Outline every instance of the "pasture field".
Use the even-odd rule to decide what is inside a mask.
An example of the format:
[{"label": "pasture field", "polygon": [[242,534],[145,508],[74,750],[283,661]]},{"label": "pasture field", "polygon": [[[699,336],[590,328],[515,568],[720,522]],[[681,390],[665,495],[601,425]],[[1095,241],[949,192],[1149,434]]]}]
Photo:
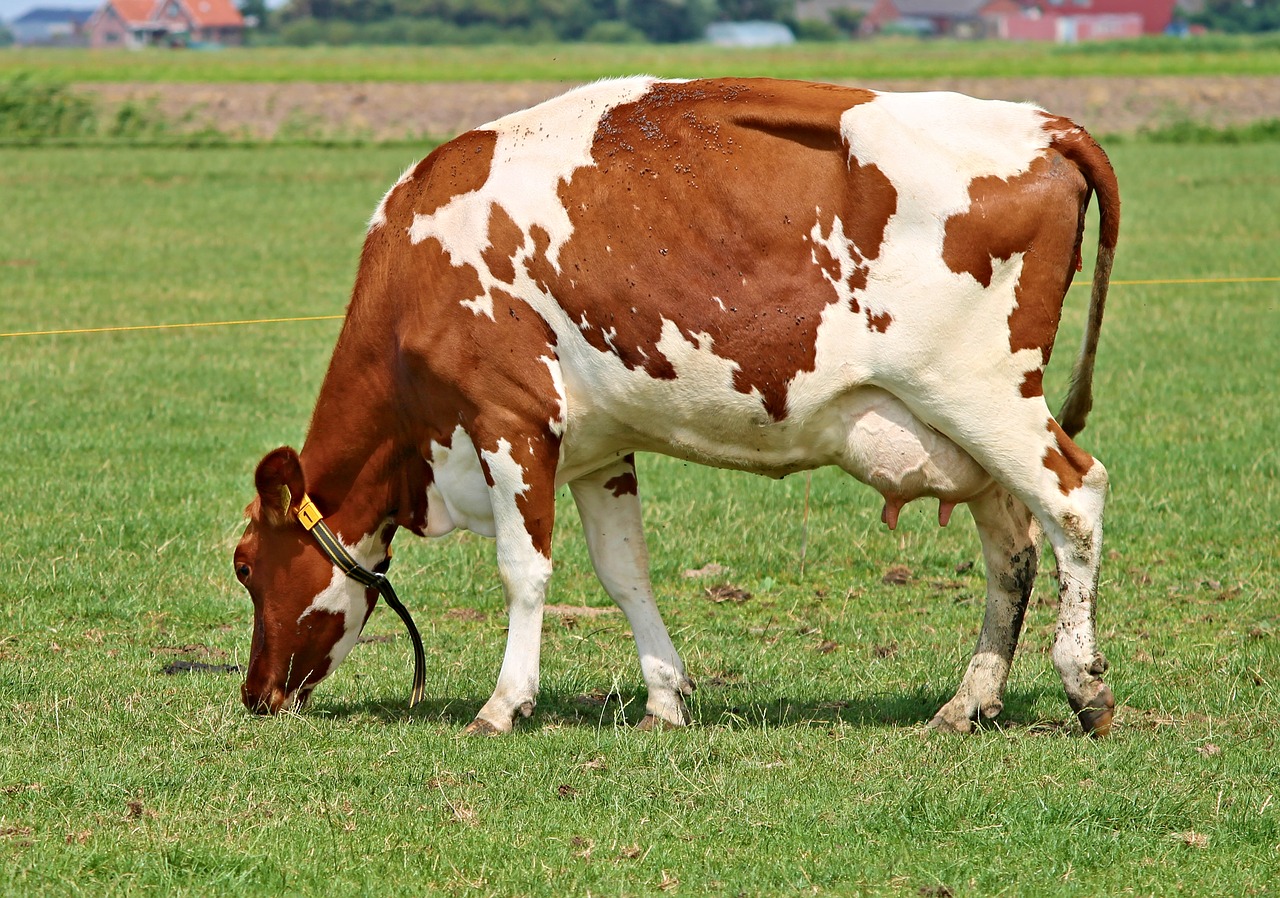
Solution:
[{"label": "pasture field", "polygon": [[[1047,654],[1055,623],[1050,562],[1040,576],[1002,718],[969,738],[926,737],[921,726],[956,686],[982,620],[982,561],[967,511],[940,531],[928,502],[909,506],[896,534],[881,527],[877,495],[830,470],[814,473],[805,527],[806,476],[770,481],[642,456],[640,471],[657,590],[669,625],[699,687],[686,731],[636,733],[644,693],[627,628],[592,576],[567,491],[557,526],[557,567],[546,630],[540,708],[510,737],[486,740],[459,735],[492,688],[506,633],[490,543],[464,534],[431,543],[400,536],[392,578],[422,627],[429,658],[426,703],[409,712],[410,647],[394,615],[379,609],[358,648],[301,715],[254,718],[239,705],[237,673],[165,671],[177,662],[245,664],[252,613],[229,562],[258,457],[284,441],[299,446],[339,322],[0,338],[0,895],[12,895],[643,895],[1274,895],[1280,887],[1280,493],[1279,412],[1280,283],[1140,285],[1142,279],[1280,276],[1280,152],[1275,144],[1177,146],[1124,142],[1112,149],[1125,197],[1125,222],[1100,357],[1095,411],[1081,440],[1112,472],[1100,609],[1101,642],[1121,709],[1112,739],[1081,738]],[[369,212],[414,154],[408,149],[0,149],[0,332],[341,314]],[[1049,384],[1061,394],[1088,298],[1074,289]],[[750,593],[717,603],[708,589],[720,584]],[[727,570],[712,578],[682,576],[713,561]]]},{"label": "pasture field", "polygon": [[135,52],[10,49],[0,54],[0,76],[27,71],[69,82],[140,81],[144,82],[545,81],[580,82],[610,76],[645,72],[670,76],[764,75],[816,79],[853,79],[971,77],[1213,75],[1268,75],[1280,73],[1280,41],[1272,37],[1214,37],[1194,40],[1162,39],[1070,46],[1031,43],[896,39],[799,44],[788,48],[750,49],[719,48],[701,44],[655,45],[536,44],[517,46],[439,47],[340,47],[227,49],[215,53],[155,51]]}]

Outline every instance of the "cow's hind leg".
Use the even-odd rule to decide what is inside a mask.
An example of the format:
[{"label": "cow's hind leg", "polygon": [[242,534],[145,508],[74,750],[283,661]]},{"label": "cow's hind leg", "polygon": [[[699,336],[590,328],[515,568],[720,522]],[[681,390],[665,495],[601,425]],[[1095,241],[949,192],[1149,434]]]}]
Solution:
[{"label": "cow's hind leg", "polygon": [[1056,553],[1060,586],[1059,616],[1052,653],[1054,664],[1063,682],[1069,700],[1085,733],[1095,736],[1109,735],[1113,720],[1115,701],[1111,689],[1100,679],[1110,666],[1096,644],[1096,598],[1100,574],[1103,508],[1108,479],[1102,464],[1076,445],[1054,422],[1049,429],[1055,433],[1059,452],[1050,454],[1048,461],[1056,470],[1063,499],[1077,499],[1075,507],[1046,522],[1046,530]]},{"label": "cow's hind leg", "polygon": [[1003,710],[1003,695],[1038,566],[1040,529],[1027,507],[998,484],[994,484],[969,503],[981,540],[987,575],[987,596],[985,616],[977,644],[962,681],[953,698],[942,707],[928,724],[930,729],[955,732],[969,732],[980,717],[993,718]]},{"label": "cow's hind leg", "polygon": [[1010,492],[1025,503],[1039,521],[1056,555],[1059,583],[1059,620],[1052,656],[1070,702],[1086,733],[1102,736],[1110,731],[1115,699],[1101,678],[1108,664],[1096,647],[1094,610],[1098,583],[1107,474],[1104,466],[1072,441],[1058,426],[1041,397],[1019,399],[998,409],[990,403],[994,390],[983,397],[987,402],[980,415],[974,412],[967,395],[955,393],[950,384],[941,383],[921,402],[910,403],[917,415],[947,435]]},{"label": "cow's hind leg", "polygon": [[554,475],[559,442],[545,434],[538,437],[497,438],[494,442],[475,440],[488,483],[494,519],[497,564],[507,604],[509,619],[507,645],[495,690],[466,731],[473,734],[496,734],[511,731],[515,719],[532,715],[539,686],[541,632],[547,584],[552,573],[551,537],[554,514]]},{"label": "cow's hind leg", "polygon": [[631,627],[648,693],[645,718],[640,723],[641,729],[664,725],[681,726],[689,721],[684,699],[694,689],[654,601],[649,573],[649,565],[633,458],[629,456],[569,484],[580,514],[593,566],[605,590],[623,611]]}]

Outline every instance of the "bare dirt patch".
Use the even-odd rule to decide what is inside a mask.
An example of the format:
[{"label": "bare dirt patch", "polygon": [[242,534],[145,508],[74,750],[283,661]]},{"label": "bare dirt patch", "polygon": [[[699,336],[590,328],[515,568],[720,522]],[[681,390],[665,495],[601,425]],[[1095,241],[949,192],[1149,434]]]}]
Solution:
[{"label": "bare dirt patch", "polygon": [[[78,85],[77,90],[99,98],[109,112],[126,102],[151,103],[166,119],[182,122],[184,128],[212,127],[227,133],[267,139],[292,134],[388,140],[451,136],[561,93],[574,85],[560,82],[519,83],[329,83],[159,84],[110,83]],[[1097,134],[1127,133],[1184,120],[1218,126],[1242,124],[1276,116],[1280,110],[1280,76],[1168,76],[1164,77],[985,78],[873,81],[862,85],[884,90],[952,90],[986,98],[1036,102],[1052,112],[1070,117]]]}]

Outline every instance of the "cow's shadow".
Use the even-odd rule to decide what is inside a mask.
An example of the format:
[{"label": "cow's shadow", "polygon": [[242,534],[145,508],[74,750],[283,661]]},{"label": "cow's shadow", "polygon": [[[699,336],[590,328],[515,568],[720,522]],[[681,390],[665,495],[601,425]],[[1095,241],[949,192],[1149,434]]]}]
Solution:
[{"label": "cow's shadow", "polygon": [[[875,728],[922,728],[951,695],[922,688],[911,691],[819,701],[797,700],[781,695],[766,702],[734,702],[720,690],[700,690],[689,703],[695,726],[731,729],[768,729],[778,727],[829,727],[840,725]],[[542,692],[532,720],[517,723],[517,727],[573,726],[596,729],[633,726],[644,716],[645,690],[636,689],[588,696]],[[389,723],[411,720],[435,721],[461,728],[471,722],[486,697],[470,696],[450,699],[427,697],[410,710],[403,698],[389,696],[386,701],[378,699],[357,702],[323,701],[313,703],[312,712],[335,718],[369,717]],[[1016,729],[1037,728],[1057,729],[1070,726],[1070,712],[1063,697],[1063,717],[1049,721],[1033,710],[1039,701],[1051,693],[1049,689],[1034,687],[1007,691],[1003,713],[987,727]]]}]

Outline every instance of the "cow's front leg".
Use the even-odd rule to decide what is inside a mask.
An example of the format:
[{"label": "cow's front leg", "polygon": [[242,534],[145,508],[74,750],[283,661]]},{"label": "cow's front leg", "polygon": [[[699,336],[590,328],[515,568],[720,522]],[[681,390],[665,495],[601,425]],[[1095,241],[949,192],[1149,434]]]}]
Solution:
[{"label": "cow's front leg", "polygon": [[527,717],[533,713],[539,686],[541,633],[546,589],[552,572],[551,539],[554,511],[554,476],[558,447],[554,439],[502,438],[497,439],[492,449],[478,448],[480,460],[489,483],[496,541],[496,559],[510,617],[507,644],[495,691],[466,730],[473,734],[496,734],[511,731],[516,716]]},{"label": "cow's front leg", "polygon": [[1024,503],[996,483],[969,504],[981,539],[987,576],[987,599],[984,620],[975,650],[958,690],[930,721],[928,728],[954,732],[970,732],[978,718],[994,718],[1003,710],[1003,695],[1038,567],[1040,527]]},{"label": "cow's front leg", "polygon": [[671,640],[653,597],[633,455],[569,484],[581,518],[593,567],[606,591],[623,611],[632,629],[648,694],[645,717],[640,723],[641,728],[685,725],[689,719],[684,699],[694,687]]}]

